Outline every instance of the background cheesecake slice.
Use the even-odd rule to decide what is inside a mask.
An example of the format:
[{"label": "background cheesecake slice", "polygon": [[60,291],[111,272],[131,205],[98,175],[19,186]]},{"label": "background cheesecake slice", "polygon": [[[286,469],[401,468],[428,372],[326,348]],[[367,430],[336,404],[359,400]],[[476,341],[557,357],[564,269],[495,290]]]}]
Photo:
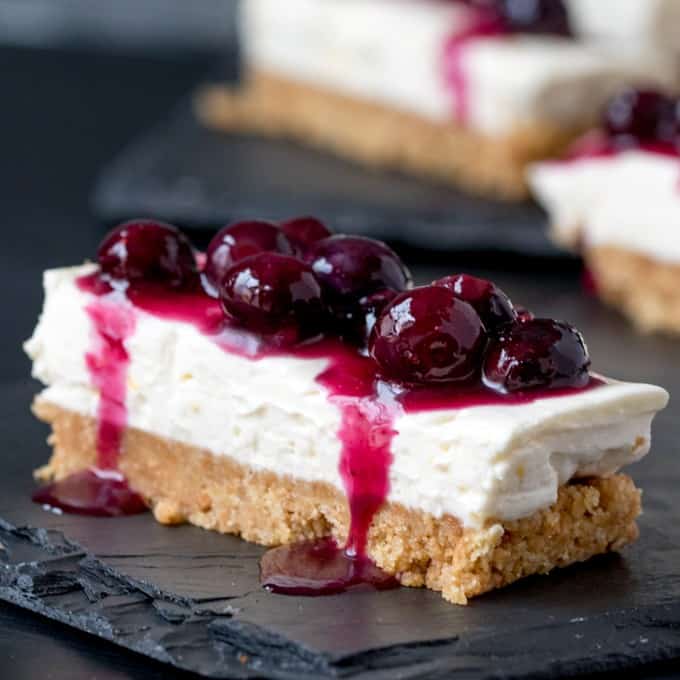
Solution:
[{"label": "background cheesecake slice", "polygon": [[[38,498],[72,509],[85,470],[110,496],[120,493],[123,481],[150,505],[158,521],[166,523],[188,522],[271,546],[330,536],[346,547],[351,561],[363,556],[406,585],[425,585],[457,603],[530,574],[540,573],[622,547],[636,538],[641,496],[631,480],[617,471],[649,452],[651,418],[666,405],[667,393],[658,387],[615,382],[589,373],[588,353],[578,332],[566,324],[518,314],[504,294],[489,282],[461,275],[410,291],[407,274],[392,251],[378,242],[350,237],[320,238],[303,255],[282,255],[292,241],[275,238],[268,251],[246,256],[241,248],[253,246],[252,224],[231,226],[215,237],[200,284],[183,239],[168,227],[147,222],[119,227],[100,249],[99,264],[46,272],[46,302],[40,321],[26,348],[36,377],[47,385],[33,406],[37,415],[52,425],[53,458],[38,476],[57,482]],[[340,291],[369,283],[376,289],[365,312],[370,340],[341,340],[344,331],[325,315],[342,308],[343,323],[356,327]],[[310,270],[328,307],[321,324],[322,337],[290,340],[290,321],[305,335],[313,322],[305,314],[315,296]],[[296,301],[267,298],[275,280],[283,295],[294,278]],[[370,252],[370,271],[355,267]],[[219,298],[212,290],[219,269]],[[376,275],[376,253],[383,259]]]},{"label": "background cheesecake slice", "polygon": [[600,45],[571,35],[566,11],[559,0],[537,3],[542,13],[525,22],[472,8],[469,3],[424,0],[297,0],[283,4],[274,0],[252,0],[242,3],[241,37],[245,67],[243,89],[235,94],[222,87],[208,88],[198,99],[198,113],[209,125],[292,137],[371,165],[390,167],[449,181],[477,192],[509,198],[526,196],[525,167],[528,162],[560,153],[570,140],[593,124],[605,99],[625,83],[674,83],[676,75],[673,60],[651,49],[631,51],[630,43]]},{"label": "background cheesecake slice", "polygon": [[677,226],[680,222],[680,138],[675,99],[657,92],[627,90],[611,101],[604,126],[583,138],[563,161],[545,162],[534,166],[528,175],[536,197],[548,210],[554,239],[565,247],[582,253],[593,280],[596,292],[606,301],[621,310],[641,329],[680,333],[680,240]]},{"label": "background cheesecake slice", "polygon": [[589,0],[567,0],[567,4],[574,28],[578,34],[597,40],[628,45],[631,49],[650,47],[663,50],[676,55],[680,52],[680,5],[674,0],[647,0],[643,2],[636,0],[600,0],[596,2]]}]

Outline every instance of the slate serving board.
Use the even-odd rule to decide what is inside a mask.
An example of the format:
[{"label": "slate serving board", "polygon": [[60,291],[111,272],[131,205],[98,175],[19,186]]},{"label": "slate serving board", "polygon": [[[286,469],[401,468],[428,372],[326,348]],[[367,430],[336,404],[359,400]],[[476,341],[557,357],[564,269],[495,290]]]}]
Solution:
[{"label": "slate serving board", "polygon": [[[263,549],[239,540],[190,527],[162,528],[147,515],[110,520],[51,514],[30,502],[32,468],[44,463],[49,452],[44,443],[45,428],[31,417],[27,407],[38,386],[26,380],[0,386],[0,444],[7,453],[0,478],[0,598],[109,640],[176,667],[216,678],[442,678],[544,678],[637,668],[642,664],[680,657],[680,520],[678,509],[680,424],[673,405],[656,421],[654,453],[633,470],[646,495],[641,540],[622,555],[610,555],[542,577],[535,577],[478,599],[466,608],[446,604],[437,593],[413,589],[309,599],[271,595],[259,589],[257,564]],[[575,279],[545,275],[538,286],[532,277],[516,274],[499,276],[499,282],[518,301],[542,313],[571,319],[585,332],[598,370],[627,379],[655,381],[674,391],[680,390],[680,341],[635,335],[619,317],[579,294]],[[444,272],[416,270],[419,280],[431,279]]]},{"label": "slate serving board", "polygon": [[553,246],[546,236],[546,219],[542,211],[532,203],[495,202],[473,197],[451,188],[396,174],[368,170],[330,155],[289,143],[250,136],[221,134],[201,127],[194,118],[187,102],[167,120],[129,146],[102,172],[93,195],[94,212],[105,222],[112,223],[140,215],[152,215],[187,226],[212,229],[232,220],[265,216],[272,219],[282,219],[293,215],[312,214],[325,218],[338,231],[351,231],[435,251],[498,251],[531,256],[564,257],[564,253]]}]

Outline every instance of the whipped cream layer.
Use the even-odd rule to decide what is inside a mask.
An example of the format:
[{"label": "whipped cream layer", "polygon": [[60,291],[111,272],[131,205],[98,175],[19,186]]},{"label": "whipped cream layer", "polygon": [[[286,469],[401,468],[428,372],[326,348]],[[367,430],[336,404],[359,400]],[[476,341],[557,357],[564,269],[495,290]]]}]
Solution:
[{"label": "whipped cream layer", "polygon": [[607,155],[538,163],[529,169],[529,181],[536,198],[548,210],[555,240],[570,249],[610,246],[632,251],[653,259],[669,263],[680,263],[680,157],[640,150],[630,150]]},{"label": "whipped cream layer", "polygon": [[557,37],[541,36],[504,36],[466,41],[458,55],[465,86],[455,86],[446,78],[444,56],[449,39],[469,29],[474,15],[462,4],[441,0],[250,0],[241,3],[241,33],[246,64],[252,68],[406,111],[442,124],[455,120],[457,111],[466,111],[466,125],[485,134],[501,136],[539,120],[580,129],[593,121],[605,100],[627,83],[672,86],[676,76],[674,65],[656,54],[631,54],[630,49],[614,50]]},{"label": "whipped cream layer", "polygon": [[[665,390],[654,386],[612,382],[575,395],[541,399],[525,405],[498,405],[403,414],[393,423],[397,433],[392,443],[393,462],[389,474],[389,500],[439,516],[450,514],[469,526],[479,526],[489,519],[508,520],[526,516],[553,503],[559,486],[575,476],[610,475],[649,452],[651,418],[668,402]],[[226,351],[190,324],[163,320],[136,309],[136,331],[125,343],[129,356],[127,405],[129,426],[207,450],[253,468],[305,480],[326,482],[343,491],[339,467],[341,412],[315,378],[326,367],[326,360],[278,356],[253,360]],[[33,360],[33,375],[47,385],[40,398],[69,410],[96,418],[99,394],[92,385],[84,358],[90,347],[91,327],[85,308],[93,297],[77,288],[76,277],[93,270],[85,267],[47,271],[45,275],[46,301],[39,324],[24,348]]]}]

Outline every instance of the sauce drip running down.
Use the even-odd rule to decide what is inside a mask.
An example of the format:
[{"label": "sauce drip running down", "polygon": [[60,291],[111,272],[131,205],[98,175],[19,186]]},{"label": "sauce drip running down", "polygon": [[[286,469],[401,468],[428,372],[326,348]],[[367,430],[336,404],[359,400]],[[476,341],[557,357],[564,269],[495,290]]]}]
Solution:
[{"label": "sauce drip running down", "polygon": [[96,298],[85,308],[92,325],[92,346],[85,358],[93,386],[99,390],[99,401],[97,415],[96,445],[97,457],[96,466],[73,474],[39,489],[33,496],[34,502],[69,513],[109,517],[136,514],[146,511],[147,507],[142,498],[130,488],[124,476],[118,469],[119,460],[127,419],[126,396],[126,385],[129,356],[124,343],[135,331],[135,314],[133,309],[113,292],[106,296]]},{"label": "sauce drip running down", "polygon": [[455,121],[463,125],[468,123],[470,114],[469,95],[469,85],[465,57],[467,49],[474,42],[506,34],[507,30],[496,14],[491,12],[478,11],[467,28],[454,34],[446,43],[443,55],[443,67],[444,79],[452,94]]}]

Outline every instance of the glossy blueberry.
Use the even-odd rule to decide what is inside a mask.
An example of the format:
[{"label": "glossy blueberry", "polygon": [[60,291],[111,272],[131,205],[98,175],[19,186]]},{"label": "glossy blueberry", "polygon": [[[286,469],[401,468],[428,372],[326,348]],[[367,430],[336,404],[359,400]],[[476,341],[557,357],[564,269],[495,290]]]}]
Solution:
[{"label": "glossy blueberry", "polygon": [[497,0],[497,9],[509,31],[514,32],[537,34],[549,34],[565,36],[570,36],[572,33],[569,21],[569,15],[563,0]]},{"label": "glossy blueberry", "polygon": [[291,219],[280,224],[280,228],[293,246],[298,254],[302,255],[306,254],[315,243],[331,236],[331,231],[319,220],[313,217],[307,216]]},{"label": "glossy blueberry", "polygon": [[604,116],[604,126],[609,136],[617,142],[626,145],[672,142],[676,131],[676,102],[671,98],[660,92],[649,90],[627,89],[611,99],[606,106]]},{"label": "glossy blueberry", "polygon": [[396,253],[383,242],[364,237],[336,235],[317,242],[311,249],[308,259],[330,303],[335,305],[356,304],[361,298],[385,289],[401,291],[408,287],[411,281],[410,274]]},{"label": "glossy blueberry", "polygon": [[518,306],[519,307],[515,307],[516,312],[517,316],[517,323],[525,323],[534,320],[535,316],[531,311],[526,308]]},{"label": "glossy blueberry", "polygon": [[464,274],[459,274],[445,277],[434,282],[433,285],[446,287],[453,292],[456,297],[468,303],[476,310],[483,322],[487,331],[492,332],[504,325],[515,321],[517,317],[515,310],[508,296],[491,281]]},{"label": "glossy blueberry", "polygon": [[321,289],[310,267],[294,257],[277,253],[266,252],[250,256],[234,264],[226,273],[219,288],[221,302],[226,313],[245,328],[257,333],[285,338],[285,344],[291,344],[319,333],[324,313]]},{"label": "glossy blueberry", "polygon": [[284,233],[274,224],[264,221],[244,221],[229,225],[221,229],[212,239],[206,252],[205,276],[213,286],[218,287],[226,272],[232,265],[247,257],[264,252],[275,252],[288,255],[293,254],[293,247]]},{"label": "glossy blueberry", "polygon": [[383,311],[372,330],[369,342],[369,352],[387,377],[405,383],[438,383],[470,380],[479,373],[481,358],[487,336],[481,320],[472,306],[456,297],[452,291],[443,286],[428,286],[414,289],[398,295]]},{"label": "glossy blueberry", "polygon": [[100,244],[98,251],[98,261],[103,273],[116,280],[135,281],[143,280],[163,283],[175,287],[181,286],[193,280],[196,270],[195,254],[189,241],[175,226],[152,220],[133,220],[120,225],[109,233]]},{"label": "glossy blueberry", "polygon": [[569,324],[549,319],[532,319],[508,327],[496,338],[491,341],[487,350],[483,367],[483,378],[486,385],[501,392],[511,392],[539,388],[584,387],[589,381],[590,357],[581,333]]},{"label": "glossy blueberry", "polygon": [[361,298],[355,304],[345,306],[340,310],[336,308],[332,313],[328,323],[329,330],[342,338],[347,342],[362,349],[366,348],[371,331],[382,311],[399,293],[389,289],[385,289]]}]

